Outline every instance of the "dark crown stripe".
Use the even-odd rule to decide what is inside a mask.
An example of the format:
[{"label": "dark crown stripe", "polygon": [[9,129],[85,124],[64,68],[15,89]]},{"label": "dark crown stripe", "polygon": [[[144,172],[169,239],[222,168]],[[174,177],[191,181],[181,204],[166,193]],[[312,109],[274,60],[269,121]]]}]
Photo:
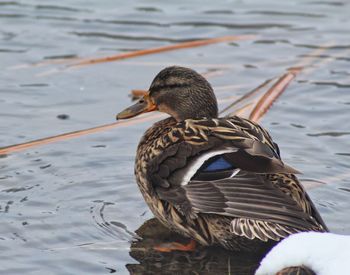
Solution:
[{"label": "dark crown stripe", "polygon": [[181,88],[185,88],[190,86],[189,84],[181,83],[177,83],[175,84],[159,85],[157,85],[151,88],[150,90],[151,94],[157,92],[161,90],[170,89]]}]

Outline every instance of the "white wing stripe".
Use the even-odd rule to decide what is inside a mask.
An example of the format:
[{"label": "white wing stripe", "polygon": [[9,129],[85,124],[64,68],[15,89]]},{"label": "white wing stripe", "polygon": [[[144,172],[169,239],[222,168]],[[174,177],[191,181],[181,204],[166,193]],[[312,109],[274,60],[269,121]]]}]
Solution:
[{"label": "white wing stripe", "polygon": [[[210,151],[198,157],[188,164],[189,169],[186,172],[183,177],[181,184],[181,186],[187,185],[190,180],[195,174],[205,161],[217,155],[234,152],[238,150],[237,148],[225,148],[227,149],[223,149],[214,151]],[[235,172],[234,173],[231,177],[235,175],[239,171]]]}]

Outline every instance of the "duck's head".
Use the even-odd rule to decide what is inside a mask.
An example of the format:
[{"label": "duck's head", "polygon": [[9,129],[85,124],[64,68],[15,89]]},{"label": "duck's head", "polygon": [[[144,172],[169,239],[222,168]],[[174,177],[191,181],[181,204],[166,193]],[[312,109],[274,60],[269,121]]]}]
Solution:
[{"label": "duck's head", "polygon": [[210,84],[205,78],[193,70],[188,68],[173,66],[164,69],[157,74],[150,87],[148,93],[135,104],[125,109],[117,115],[116,119],[125,119],[133,117],[145,112],[158,111],[166,113],[172,116],[175,120],[180,121],[187,119],[214,118],[218,116],[218,109],[216,97]]}]

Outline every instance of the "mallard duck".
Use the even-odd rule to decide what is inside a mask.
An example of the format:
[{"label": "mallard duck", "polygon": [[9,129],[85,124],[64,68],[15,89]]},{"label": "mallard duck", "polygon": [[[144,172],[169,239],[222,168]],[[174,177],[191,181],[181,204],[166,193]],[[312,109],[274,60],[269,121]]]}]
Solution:
[{"label": "mallard duck", "polygon": [[127,119],[146,112],[157,111],[166,113],[171,116],[156,123],[145,132],[137,148],[135,171],[137,183],[146,202],[155,216],[168,228],[188,237],[205,246],[218,245],[231,250],[254,250],[260,243],[276,242],[294,233],[305,231],[327,231],[327,227],[307,194],[295,175],[298,171],[282,162],[278,146],[264,128],[249,120],[236,116],[219,118],[217,101],[211,86],[205,78],[193,70],[188,68],[174,66],[163,69],[154,79],[147,94],[136,103],[118,114],[116,119]]}]

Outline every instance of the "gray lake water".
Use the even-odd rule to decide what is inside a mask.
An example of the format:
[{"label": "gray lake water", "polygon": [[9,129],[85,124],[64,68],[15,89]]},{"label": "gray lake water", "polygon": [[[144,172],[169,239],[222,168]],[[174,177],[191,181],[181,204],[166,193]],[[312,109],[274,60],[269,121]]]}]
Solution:
[{"label": "gray lake water", "polygon": [[[283,160],[303,172],[300,180],[322,183],[310,191],[310,195],[332,232],[350,235],[350,2],[345,0],[329,1],[255,1],[133,1],[92,0],[60,1],[6,1],[0,0],[0,147],[113,122],[117,112],[130,104],[129,90],[134,89],[147,89],[155,74],[165,66],[176,64],[191,67],[202,73],[219,72],[208,79],[217,90],[218,99],[243,94],[268,79],[282,74],[321,46],[330,47],[316,58],[317,62],[309,73],[301,73],[263,118],[261,122],[270,132],[281,149]],[[141,225],[153,217],[136,186],[133,174],[133,166],[136,146],[142,133],[150,126],[150,121],[0,156],[0,274],[7,274],[168,274],[225,274],[232,270],[238,274],[252,274],[260,257],[203,249],[194,254],[155,255],[138,248],[137,235],[143,236]],[[105,63],[73,70],[56,71],[63,65],[21,66],[63,57],[83,57],[102,56],[159,46],[195,39],[244,34],[257,35],[252,39],[145,56],[118,62]],[[155,233],[158,225],[151,224],[147,229]],[[68,119],[59,119],[58,115],[69,115]]]}]

